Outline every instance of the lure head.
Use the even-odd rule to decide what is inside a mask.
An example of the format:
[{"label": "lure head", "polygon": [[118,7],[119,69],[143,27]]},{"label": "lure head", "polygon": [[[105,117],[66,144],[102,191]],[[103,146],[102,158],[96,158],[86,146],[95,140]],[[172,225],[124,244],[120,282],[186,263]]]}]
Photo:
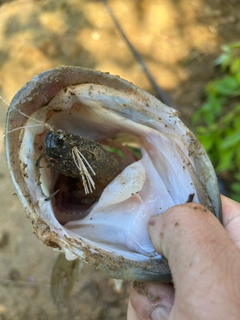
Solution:
[{"label": "lure head", "polygon": [[73,154],[74,142],[70,135],[65,132],[61,130],[55,131],[51,131],[49,130],[46,134],[44,142],[45,151],[45,155],[48,162],[54,169],[63,174],[67,176],[76,177],[76,178],[80,176],[80,172],[73,159]]}]

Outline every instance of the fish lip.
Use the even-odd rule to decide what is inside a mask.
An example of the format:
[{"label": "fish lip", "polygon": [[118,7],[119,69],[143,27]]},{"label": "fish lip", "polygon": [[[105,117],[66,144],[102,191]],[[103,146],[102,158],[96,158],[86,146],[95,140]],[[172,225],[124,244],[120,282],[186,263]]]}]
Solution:
[{"label": "fish lip", "polygon": [[[6,132],[11,130],[24,124],[25,117],[17,112],[14,108],[18,108],[27,114],[32,114],[32,112],[47,105],[60,89],[81,83],[93,82],[109,86],[111,88],[119,87],[121,91],[126,91],[132,94],[139,95],[139,99],[144,99],[146,106],[149,102],[150,96],[154,105],[159,105],[158,100],[147,94],[142,95],[142,91],[126,81],[106,73],[97,72],[76,67],[63,67],[44,72],[35,78],[16,94],[11,104],[7,115],[6,128]],[[36,216],[36,209],[30,199],[24,186],[24,181],[20,171],[21,169],[14,151],[19,147],[19,132],[14,132],[5,136],[6,155],[8,164],[13,182],[21,201],[28,212],[28,216],[32,222],[34,230],[40,239],[45,243],[54,246],[58,246],[72,252],[76,249],[77,244],[73,238],[69,237],[67,245],[64,239],[57,237],[54,230],[50,229],[40,216]],[[118,278],[146,280],[161,281],[165,281],[164,279],[170,279],[170,271],[164,258],[157,262],[153,260],[153,264],[150,268],[144,261],[137,265],[137,264],[127,260],[123,261],[119,257],[115,260],[111,255],[96,248],[91,248],[93,255],[85,248],[78,254],[85,260],[100,267],[106,273],[111,276]],[[209,200],[213,203],[214,213],[221,222],[221,203],[219,193],[215,185],[213,190],[213,183],[208,185],[207,181],[214,180],[214,173],[208,168],[202,163],[205,156],[203,152],[202,156],[194,142],[196,140],[194,136],[189,134],[188,140],[193,142],[189,144],[189,151],[196,162],[199,174],[201,177],[201,170],[205,171],[201,181],[202,185],[206,187]],[[121,114],[127,117],[130,112],[127,107],[122,106]],[[177,111],[172,109],[171,117],[177,116]],[[152,126],[151,121],[145,120],[147,125]],[[207,169],[211,171],[210,175],[207,171]],[[145,115],[151,114],[146,111]],[[155,262],[159,265],[156,267]],[[57,228],[61,228],[60,224]]]}]

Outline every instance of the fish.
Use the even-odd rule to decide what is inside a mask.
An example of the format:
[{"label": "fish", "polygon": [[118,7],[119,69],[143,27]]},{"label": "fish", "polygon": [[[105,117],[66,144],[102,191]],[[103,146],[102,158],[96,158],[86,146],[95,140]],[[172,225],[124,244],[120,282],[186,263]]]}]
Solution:
[{"label": "fish", "polygon": [[[6,120],[5,137],[6,157],[12,180],[19,198],[23,205],[36,235],[44,244],[64,252],[68,260],[80,259],[96,267],[110,277],[127,280],[169,282],[172,278],[166,258],[155,251],[148,233],[148,222],[151,217],[162,213],[172,206],[192,201],[202,204],[221,221],[221,203],[217,180],[213,167],[202,145],[180,119],[179,111],[165,105],[153,96],[120,77],[104,72],[73,66],[64,66],[46,71],[36,76],[17,92],[9,107]],[[67,172],[68,166],[60,169],[56,165],[65,161],[65,152],[62,148],[56,157],[48,154],[49,135],[57,137],[59,143],[67,142],[70,149],[70,159],[77,173]],[[103,162],[99,161],[95,153],[98,148],[107,160]],[[88,141],[92,149],[77,142],[81,141]]]}]

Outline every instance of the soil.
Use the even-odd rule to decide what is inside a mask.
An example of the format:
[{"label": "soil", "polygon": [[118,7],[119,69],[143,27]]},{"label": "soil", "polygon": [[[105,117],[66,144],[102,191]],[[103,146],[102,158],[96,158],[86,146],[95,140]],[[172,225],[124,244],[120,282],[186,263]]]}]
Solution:
[{"label": "soil", "polygon": [[[155,94],[145,75],[132,55],[103,5],[99,0],[65,0],[31,1],[27,0],[11,1],[0,0],[0,95],[9,103],[15,93],[33,76],[47,69],[63,65],[74,65],[97,69],[119,75],[151,93]],[[213,62],[219,54],[221,45],[240,40],[240,0],[157,0],[153,1],[143,0],[113,0],[108,2],[120,22],[130,40],[141,54],[158,83],[169,96],[175,107],[181,112],[183,121],[190,126],[191,114],[202,104],[204,87],[208,81],[218,74]],[[51,278],[59,253],[45,246],[32,234],[31,227],[25,216],[24,209],[15,195],[5,161],[3,139],[0,140],[0,202],[1,206],[0,217],[0,319],[60,319],[120,319],[126,319],[129,283],[124,283],[121,289],[117,290],[113,280],[106,277],[99,272],[86,265],[82,269],[71,292],[58,303],[54,302],[52,291]],[[7,108],[6,104],[0,101],[1,137],[3,134],[5,117]],[[59,293],[63,290],[59,283]]]}]

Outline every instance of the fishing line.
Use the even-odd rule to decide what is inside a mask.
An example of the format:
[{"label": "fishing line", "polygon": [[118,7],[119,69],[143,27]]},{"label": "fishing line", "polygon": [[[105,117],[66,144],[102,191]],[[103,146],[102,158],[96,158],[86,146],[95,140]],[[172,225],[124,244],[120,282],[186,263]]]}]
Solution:
[{"label": "fishing line", "polygon": [[173,106],[173,105],[170,99],[164,91],[160,88],[149,69],[144,61],[142,57],[137,50],[129,40],[126,35],[116,17],[108,4],[107,0],[100,0],[109,14],[118,30],[135,58],[144,72],[152,86],[157,94],[157,98],[165,104],[171,107]]}]

